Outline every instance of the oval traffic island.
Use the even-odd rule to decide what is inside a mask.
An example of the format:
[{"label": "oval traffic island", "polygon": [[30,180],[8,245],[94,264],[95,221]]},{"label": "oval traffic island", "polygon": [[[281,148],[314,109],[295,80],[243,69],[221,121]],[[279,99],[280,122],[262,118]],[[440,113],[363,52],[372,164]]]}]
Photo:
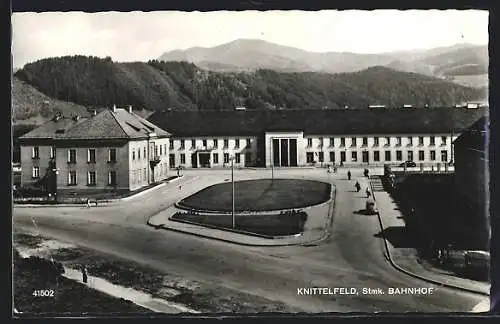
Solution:
[{"label": "oval traffic island", "polygon": [[226,229],[271,238],[298,234],[303,232],[308,215],[302,208],[327,202],[331,197],[331,184],[310,180],[288,179],[261,179],[235,182],[235,224],[233,228],[232,207],[232,183],[228,182],[210,186],[184,199],[176,205],[184,211],[179,211],[170,217],[171,220],[183,222],[221,229]]},{"label": "oval traffic island", "polygon": [[[323,203],[330,199],[331,185],[327,183],[311,180],[289,179],[261,179],[255,180],[238,181],[234,183],[235,187],[235,212],[250,212],[282,210],[306,207]],[[182,200],[177,204],[181,207],[210,212],[232,212],[232,186],[231,182],[225,182],[208,187]]]}]

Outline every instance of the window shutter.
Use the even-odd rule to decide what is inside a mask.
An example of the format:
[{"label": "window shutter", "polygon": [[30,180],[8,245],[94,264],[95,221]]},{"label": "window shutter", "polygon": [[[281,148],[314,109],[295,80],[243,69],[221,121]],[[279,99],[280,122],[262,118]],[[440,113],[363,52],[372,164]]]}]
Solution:
[{"label": "window shutter", "polygon": [[91,171],[87,172],[87,183],[90,184],[91,182],[90,176],[90,172]]},{"label": "window shutter", "polygon": [[70,150],[68,150],[67,154],[68,152],[67,157],[67,161],[70,162]]},{"label": "window shutter", "polygon": [[108,184],[111,184],[111,172],[108,172]]},{"label": "window shutter", "polygon": [[68,172],[68,184],[71,184],[71,172]]}]

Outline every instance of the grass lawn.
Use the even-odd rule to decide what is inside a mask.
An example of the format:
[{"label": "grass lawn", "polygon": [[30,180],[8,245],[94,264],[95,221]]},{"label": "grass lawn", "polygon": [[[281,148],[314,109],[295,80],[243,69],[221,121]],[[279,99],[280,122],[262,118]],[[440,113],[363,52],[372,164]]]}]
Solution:
[{"label": "grass lawn", "polygon": [[[239,212],[244,211],[266,211],[299,208],[319,204],[327,201],[330,197],[331,185],[323,182],[308,180],[286,179],[263,179],[261,180],[252,180],[235,182],[235,210]],[[229,212],[232,210],[232,186],[231,182],[226,182],[208,187],[186,198],[179,202],[180,206],[199,210]]]},{"label": "grass lawn", "polygon": [[[270,214],[240,215],[235,215],[235,230],[248,232],[268,236],[281,236],[297,234],[303,232],[305,222],[307,219],[307,215],[304,211],[300,212],[281,214],[280,213]],[[228,214],[207,214],[203,215],[189,212],[178,212],[171,217],[170,220],[183,221],[187,221],[210,227],[216,227],[228,229],[232,229],[232,215]]]},{"label": "grass lawn", "polygon": [[[21,258],[18,253],[14,253],[14,307],[19,311],[25,314],[81,315],[83,313],[108,315],[114,313],[118,314],[131,313],[150,313],[150,311],[123,299],[115,298],[100,292],[61,276],[61,274],[53,267],[51,262],[40,258]],[[33,296],[34,290],[43,290],[54,291],[50,296]]]}]

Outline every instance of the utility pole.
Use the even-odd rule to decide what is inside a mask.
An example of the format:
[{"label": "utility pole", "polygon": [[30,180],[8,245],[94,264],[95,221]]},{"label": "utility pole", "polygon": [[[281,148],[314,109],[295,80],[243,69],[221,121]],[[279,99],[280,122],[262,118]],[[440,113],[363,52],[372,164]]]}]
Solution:
[{"label": "utility pole", "polygon": [[235,229],[235,195],[234,176],[234,156],[232,156],[230,157],[231,165],[231,173],[232,191],[232,228]]}]

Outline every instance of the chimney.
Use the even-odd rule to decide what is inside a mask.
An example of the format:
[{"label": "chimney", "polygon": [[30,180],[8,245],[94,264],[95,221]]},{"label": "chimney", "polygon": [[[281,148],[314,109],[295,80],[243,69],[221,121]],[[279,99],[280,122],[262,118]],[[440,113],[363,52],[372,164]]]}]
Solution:
[{"label": "chimney", "polygon": [[114,104],[113,107],[113,112],[116,112],[116,104]]},{"label": "chimney", "polygon": [[132,114],[132,105],[129,105],[128,110],[129,113]]}]

